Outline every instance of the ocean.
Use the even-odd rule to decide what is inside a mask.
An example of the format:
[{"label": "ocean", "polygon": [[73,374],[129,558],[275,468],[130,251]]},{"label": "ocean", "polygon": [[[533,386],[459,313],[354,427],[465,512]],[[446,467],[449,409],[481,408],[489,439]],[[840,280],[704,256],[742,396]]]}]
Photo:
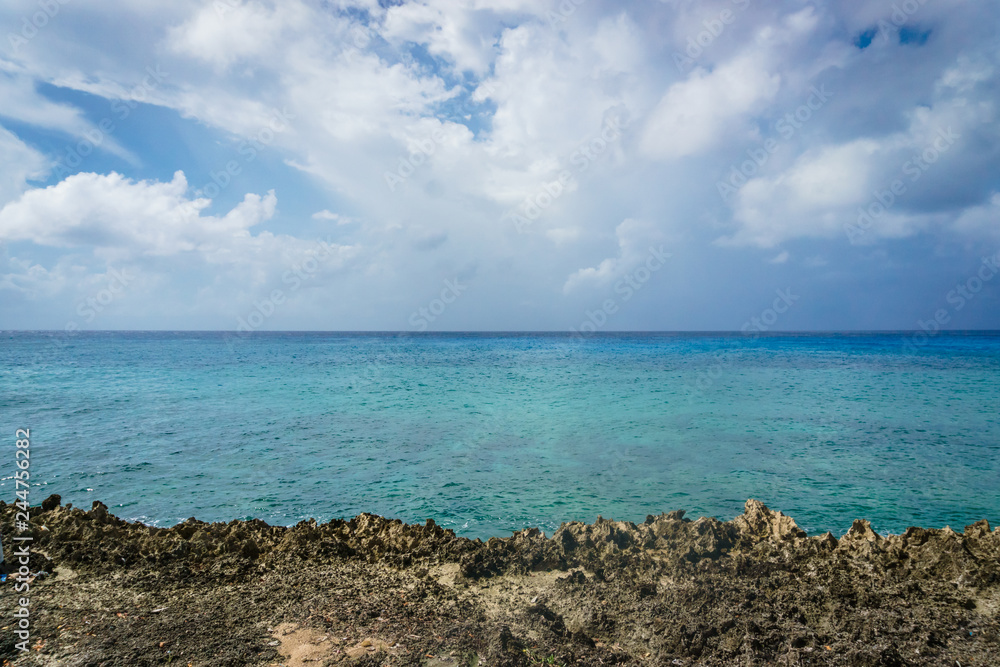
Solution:
[{"label": "ocean", "polygon": [[166,527],[191,516],[208,521],[256,518],[286,526],[311,517],[321,521],[369,512],[413,522],[434,521],[467,537],[488,538],[535,525],[550,534],[562,521],[607,518],[641,521],[649,514],[685,508],[689,517],[738,515],[749,496],[793,516],[806,531],[844,533],[855,518],[868,518],[879,533],[897,533],[912,525],[961,528],[978,519],[1000,520],[1000,333],[785,334],[754,336],[739,334],[469,334],[126,332],[1,332],[0,337],[0,412],[7,441],[0,448],[0,498],[14,500],[15,428],[31,429],[31,503],[36,504],[53,492],[85,510],[98,499],[121,517]]}]

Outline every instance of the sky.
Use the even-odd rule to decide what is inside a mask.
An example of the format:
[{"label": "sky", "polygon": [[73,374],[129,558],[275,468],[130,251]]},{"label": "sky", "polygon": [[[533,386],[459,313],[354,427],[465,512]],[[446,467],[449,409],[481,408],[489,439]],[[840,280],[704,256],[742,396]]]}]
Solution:
[{"label": "sky", "polygon": [[0,11],[0,329],[105,330],[727,330],[1000,329],[1000,35],[1000,4],[986,0],[783,2],[747,0],[280,0],[6,0]]}]

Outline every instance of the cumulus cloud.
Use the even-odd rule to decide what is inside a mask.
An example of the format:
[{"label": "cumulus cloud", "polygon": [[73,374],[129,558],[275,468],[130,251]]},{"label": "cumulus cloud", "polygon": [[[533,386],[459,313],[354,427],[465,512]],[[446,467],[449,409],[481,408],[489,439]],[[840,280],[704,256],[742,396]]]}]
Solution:
[{"label": "cumulus cloud", "polygon": [[464,11],[454,11],[460,4],[453,2],[405,3],[388,8],[381,33],[384,38],[398,43],[408,41],[426,44],[430,53],[450,61],[458,72],[467,71],[480,75],[488,70],[494,56],[495,43],[492,21],[485,20],[467,3]]},{"label": "cumulus cloud", "polygon": [[169,29],[166,42],[169,48],[177,53],[196,58],[211,65],[220,71],[225,71],[237,62],[252,63],[281,49],[279,42],[284,34],[302,31],[310,17],[304,5],[296,1],[284,2],[276,6],[268,7],[256,1],[241,3],[219,2],[207,4],[186,22]]},{"label": "cumulus cloud", "polygon": [[116,173],[106,175],[79,173],[51,187],[32,189],[0,209],[0,239],[66,249],[70,252],[51,264],[16,255],[0,261],[0,289],[31,299],[80,300],[100,289],[113,277],[127,284],[128,299],[135,311],[141,310],[142,295],[161,301],[161,291],[175,281],[178,273],[211,277],[183,303],[173,305],[179,312],[224,313],[253,298],[256,290],[281,286],[322,285],[345,268],[361,253],[359,246],[339,244],[328,238],[300,238],[264,230],[254,233],[250,230],[274,218],[277,200],[273,190],[262,196],[250,192],[229,211],[215,216],[205,213],[213,202],[204,198],[189,199],[187,179],[179,170],[169,182],[131,180]]},{"label": "cumulus cloud", "polygon": [[695,154],[718,145],[728,139],[752,136],[752,128],[747,122],[748,114],[763,109],[767,103],[774,99],[780,85],[780,75],[770,73],[761,57],[745,56],[724,65],[710,73],[698,68],[690,78],[675,84],[669,88],[650,116],[643,135],[643,149],[648,155],[663,159],[677,158]]},{"label": "cumulus cloud", "polygon": [[[965,100],[945,96],[931,106],[918,107],[905,113],[909,126],[895,133],[856,139],[806,150],[787,169],[750,179],[733,198],[733,219],[739,230],[719,240],[725,244],[745,244],[770,247],[790,239],[846,237],[851,243],[861,239],[870,244],[880,238],[903,238],[925,230],[930,226],[960,216],[967,206],[979,204],[990,192],[989,185],[981,181],[980,165],[965,148],[970,136],[991,135],[990,144],[1000,139],[1000,133],[989,127],[993,117],[992,104],[971,106]],[[964,195],[968,201],[928,206],[931,199],[952,200],[973,182],[974,190]],[[958,184],[966,174],[965,186]],[[953,80],[951,72],[943,78]]]},{"label": "cumulus cloud", "polygon": [[756,245],[771,248],[786,239],[805,236],[829,236],[841,233],[845,220],[842,212],[862,203],[868,194],[872,155],[880,148],[876,141],[861,139],[843,145],[820,148],[800,156],[789,169],[772,177],[761,177],[750,180],[736,195],[734,219],[739,225],[739,232],[722,240],[726,243]]},{"label": "cumulus cloud", "polygon": [[212,202],[204,198],[191,200],[186,197],[188,186],[183,172],[177,171],[170,182],[132,181],[116,173],[105,175],[81,173],[69,177],[56,185],[32,190],[0,209],[0,235],[10,240],[28,240],[40,245],[63,247],[87,246],[128,251],[135,254],[170,255],[185,251],[217,247],[228,239],[246,235],[248,229],[271,217],[277,203],[273,191],[264,196],[248,193],[243,201],[223,216],[207,216],[200,213]]},{"label": "cumulus cloud", "polygon": [[[109,261],[137,261],[144,257],[164,258],[182,254],[193,254],[206,264],[236,267],[254,266],[264,272],[269,265],[287,263],[287,257],[308,252],[316,241],[263,231],[255,235],[249,230],[274,217],[277,201],[273,190],[262,196],[248,192],[243,200],[223,215],[206,215],[205,211],[212,203],[206,198],[189,199],[187,195],[188,185],[183,172],[177,171],[170,182],[133,181],[115,173],[104,175],[89,173],[76,174],[53,186],[30,190],[0,210],[0,237],[13,241],[29,241],[39,245],[66,248],[92,248],[97,256]],[[357,254],[358,247],[331,244],[339,264]]]}]

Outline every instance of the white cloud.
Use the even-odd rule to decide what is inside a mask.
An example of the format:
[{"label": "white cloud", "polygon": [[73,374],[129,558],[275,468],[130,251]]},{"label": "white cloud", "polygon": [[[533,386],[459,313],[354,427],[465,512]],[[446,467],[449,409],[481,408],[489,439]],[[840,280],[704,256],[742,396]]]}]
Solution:
[{"label": "white cloud", "polygon": [[953,224],[953,229],[965,235],[1000,237],[1000,193],[994,191],[984,204],[968,207],[959,214]]},{"label": "white cloud", "polygon": [[71,249],[52,265],[22,257],[0,258],[0,289],[18,293],[28,299],[51,298],[70,303],[108,282],[109,272],[120,271],[128,277],[128,295],[133,311],[142,310],[143,299],[163,304],[162,289],[182,276],[200,276],[203,281],[192,302],[171,306],[184,311],[218,314],[253,300],[261,289],[269,293],[280,286],[297,293],[300,282],[315,288],[326,283],[359,255],[361,248],[321,239],[303,239],[264,230],[254,234],[249,230],[273,218],[277,202],[273,191],[263,196],[251,193],[225,214],[206,215],[209,199],[188,199],[185,175],[178,171],[170,182],[132,181],[116,173],[105,175],[81,172],[51,187],[30,190],[0,210],[0,238]]},{"label": "white cloud", "polygon": [[[573,159],[580,159],[579,148],[598,138],[608,123],[615,120],[627,125],[631,117],[647,104],[649,84],[639,79],[639,72],[623,70],[640,60],[644,51],[644,40],[632,21],[620,15],[600,22],[595,35],[585,22],[567,21],[559,32],[542,23],[527,23],[504,31],[500,41],[500,54],[495,61],[493,75],[478,87],[475,98],[496,104],[489,133],[482,138],[483,159],[470,166],[482,179],[468,183],[474,191],[506,207],[521,203],[525,197],[535,195],[544,184],[554,180],[562,169],[581,175]],[[625,143],[619,134],[607,154],[622,155]],[[570,187],[577,188],[575,177]]]},{"label": "white cloud", "polygon": [[[187,199],[188,186],[183,172],[177,171],[171,182],[131,181],[116,173],[101,175],[90,173],[76,174],[53,186],[28,191],[19,199],[0,209],[0,236],[13,241],[29,241],[41,245],[69,248],[88,247],[107,260],[134,261],[144,257],[164,257],[192,252],[208,264],[237,266],[246,264],[280,262],[283,255],[300,253],[314,242],[264,231],[254,236],[249,230],[274,216],[277,201],[273,191],[264,196],[248,193],[240,203],[223,215],[204,215],[211,202],[207,199]],[[357,249],[346,246],[335,246],[342,259],[353,256]]]},{"label": "white cloud", "polygon": [[[752,2],[701,55],[693,71],[679,72],[671,56],[731,1],[580,5],[568,19],[551,26],[545,13],[559,3],[518,0],[425,0],[400,4],[358,0],[220,3],[234,9],[219,16],[216,2],[109,0],[106,5],[71,4],[12,60],[0,63],[20,83],[6,113],[79,132],[83,113],[61,98],[46,101],[40,81],[114,99],[128,94],[158,63],[170,76],[146,98],[183,116],[157,113],[158,122],[198,123],[221,143],[258,134],[280,109],[294,116],[267,146],[267,159],[297,167],[303,174],[266,172],[262,160],[246,165],[246,179],[272,178],[283,203],[311,202],[294,213],[352,245],[351,284],[338,292],[337,312],[354,326],[405,326],[405,316],[443,276],[467,269],[490,280],[482,300],[465,300],[448,315],[482,307],[471,326],[506,325],[504,304],[538,302],[536,326],[561,326],[558,311],[575,297],[563,294],[544,304],[541,295],[599,287],[648,249],[615,224],[624,219],[653,220],[690,244],[684,259],[719,264],[738,253],[710,244],[721,233],[725,244],[773,247],[793,239],[814,245],[838,239],[821,253],[833,268],[843,259],[843,226],[941,126],[953,125],[965,138],[871,231],[865,243],[934,229],[974,236],[988,233],[990,208],[980,203],[995,183],[997,46],[986,19],[996,12],[980,1],[939,10],[927,3],[913,24],[934,29],[926,45],[887,43],[859,50],[854,37],[888,14],[885,5],[867,1],[850,8],[823,1],[805,8]],[[0,136],[14,158],[0,166],[2,194],[14,202],[0,213],[0,233],[64,251],[17,247],[29,264],[57,274],[63,257],[99,275],[91,260],[135,260],[180,291],[208,293],[206,310],[223,307],[238,273],[236,289],[263,284],[309,243],[280,233],[300,225],[263,193],[215,215],[176,184],[89,174],[22,197],[32,176],[44,170],[45,158],[10,135]],[[715,195],[716,180],[773,132],[775,120],[803,103],[808,87],[826,82],[835,96],[725,204]],[[572,173],[565,189],[523,235],[502,214],[539,193],[565,169]],[[615,115],[629,122],[602,157],[578,167],[578,152]],[[217,169],[180,150],[152,155],[157,171]],[[434,146],[392,191],[384,177],[431,140]],[[0,18],[13,22],[34,5],[0,8]],[[820,248],[794,248],[767,256],[815,257]],[[316,188],[328,190],[330,201],[314,203]],[[358,224],[346,225],[340,211],[350,211]],[[386,303],[398,305],[403,317],[394,319]],[[193,208],[190,226],[176,213]],[[459,106],[471,89],[475,104]],[[612,250],[594,245],[611,238]],[[388,312],[383,321],[362,318]],[[78,280],[68,268],[62,280]]]},{"label": "white cloud", "polygon": [[35,298],[39,296],[48,296],[57,292],[69,282],[65,277],[49,271],[41,265],[24,259],[14,257],[5,261],[7,273],[0,273],[0,291],[5,290],[21,294],[29,298]]},{"label": "white cloud", "polygon": [[3,101],[0,107],[0,116],[26,124],[57,131],[88,142],[93,146],[135,162],[134,156],[120,146],[113,136],[101,131],[86,119],[80,109],[66,104],[59,104],[51,101],[38,93],[31,78],[26,76],[0,73],[0,97]]},{"label": "white cloud", "polygon": [[286,0],[271,9],[256,1],[240,3],[218,2],[208,3],[189,20],[169,30],[167,37],[167,46],[173,51],[199,59],[222,71],[241,61],[255,61],[280,49],[279,42],[285,30],[301,32],[310,18],[315,19],[298,0]]},{"label": "white cloud", "polygon": [[787,262],[791,254],[787,251],[782,251],[777,255],[769,260],[767,261],[772,264],[783,264]]},{"label": "white cloud", "polygon": [[650,255],[650,247],[661,245],[665,237],[662,231],[655,225],[647,221],[631,219],[626,219],[616,227],[615,232],[618,247],[616,256],[604,259],[597,266],[580,269],[569,276],[564,284],[563,291],[569,293],[581,287],[588,286],[593,288],[605,286],[630,271]]},{"label": "white cloud", "polygon": [[449,0],[446,2],[406,3],[391,7],[387,10],[381,33],[384,38],[396,43],[409,41],[428,45],[428,53],[450,60],[458,71],[468,71],[480,75],[488,70],[494,56],[494,38],[489,17],[481,17],[469,6],[473,3]]},{"label": "white cloud", "polygon": [[0,208],[0,234],[11,240],[28,240],[40,245],[63,247],[89,246],[127,250],[137,254],[168,255],[199,248],[239,234],[273,215],[276,203],[273,191],[264,197],[249,193],[242,202],[222,217],[200,215],[211,202],[206,199],[190,200],[186,198],[187,183],[183,172],[177,171],[170,183],[147,181],[134,182],[116,173],[105,175],[82,173],[71,176],[54,186],[28,191],[20,199]]},{"label": "white cloud", "polygon": [[17,136],[0,126],[0,154],[3,158],[0,162],[0,206],[20,196],[28,187],[28,180],[38,180],[44,177],[49,167],[48,162],[42,154],[25,144]]},{"label": "white cloud", "polygon": [[[846,238],[854,242],[873,243],[882,238],[900,238],[924,231],[950,218],[940,211],[917,211],[919,199],[937,191],[947,198],[959,173],[966,172],[973,178],[978,177],[975,163],[957,159],[968,134],[982,134],[982,127],[991,127],[992,103],[971,105],[962,99],[945,98],[930,106],[920,106],[902,113],[908,124],[904,129],[883,136],[858,138],[846,142],[807,149],[790,166],[749,180],[732,199],[736,232],[719,240],[721,244],[772,247],[791,238]],[[876,221],[865,220],[863,211],[876,211]],[[865,226],[860,235],[855,228],[860,220]],[[889,192],[895,182],[896,192]]]},{"label": "white cloud", "polygon": [[747,123],[747,115],[760,110],[773,99],[778,91],[781,77],[769,71],[763,58],[750,55],[740,57],[709,73],[699,68],[688,79],[674,84],[668,89],[648,120],[643,136],[643,151],[654,158],[672,159],[700,153],[729,139],[753,137],[753,130]]},{"label": "white cloud", "polygon": [[591,44],[593,49],[599,56],[597,67],[606,73],[631,75],[642,71],[647,56],[641,32],[626,12],[621,12],[617,16],[604,18],[598,24],[593,36]]},{"label": "white cloud", "polygon": [[348,52],[331,59],[322,59],[313,54],[301,53],[289,58],[287,82],[287,100],[299,119],[307,119],[307,128],[317,133],[307,145],[314,146],[314,141],[331,142],[354,142],[381,138],[427,113],[432,106],[454,96],[438,77],[426,76],[403,64],[387,64],[375,55]]},{"label": "white cloud", "polygon": [[865,139],[843,145],[827,147],[803,154],[789,169],[772,177],[759,177],[751,180],[736,194],[733,217],[740,231],[723,241],[732,244],[750,244],[770,248],[787,239],[804,236],[831,236],[843,232],[843,209],[863,204],[868,192],[872,155],[880,148],[877,142]]},{"label": "white cloud", "polygon": [[326,209],[314,213],[311,217],[315,220],[325,220],[335,222],[339,225],[345,225],[350,224],[355,221],[352,219],[330,211]]},{"label": "white cloud", "polygon": [[80,135],[91,126],[84,118],[80,109],[68,105],[55,103],[38,94],[32,81],[29,77],[0,74],[0,96],[4,101],[0,111],[0,115],[18,121],[58,130],[73,135]]},{"label": "white cloud", "polygon": [[944,88],[950,88],[961,94],[971,92],[978,84],[992,80],[996,69],[984,59],[978,59],[974,61],[968,57],[963,55],[958,58],[955,66],[946,70],[939,79],[937,86],[939,91]]}]

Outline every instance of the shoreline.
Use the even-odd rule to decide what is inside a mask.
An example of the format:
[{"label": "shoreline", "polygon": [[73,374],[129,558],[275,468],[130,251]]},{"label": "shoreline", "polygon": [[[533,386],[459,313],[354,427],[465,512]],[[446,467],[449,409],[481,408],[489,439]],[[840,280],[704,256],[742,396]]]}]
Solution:
[{"label": "shoreline", "polygon": [[[99,501],[88,511],[67,508],[54,496],[30,510],[33,542],[30,572],[46,572],[32,582],[32,645],[38,648],[22,654],[8,640],[11,629],[0,630],[0,657],[15,665],[165,664],[232,665],[422,664],[426,665],[635,664],[721,665],[762,663],[880,665],[940,664],[987,665],[1000,651],[1000,531],[982,520],[962,530],[910,528],[901,535],[881,536],[861,519],[843,536],[807,536],[790,517],[749,499],[743,514],[725,522],[710,518],[688,520],[681,510],[650,517],[640,524],[600,518],[592,524],[565,523],[550,538],[533,528],[483,542],[460,537],[429,520],[422,526],[366,514],[321,524],[308,520],[287,528],[256,520],[209,524],[191,519],[166,529],[117,519]],[[9,563],[15,507],[0,502],[0,526]],[[16,598],[9,580],[2,588],[11,609]]]}]

